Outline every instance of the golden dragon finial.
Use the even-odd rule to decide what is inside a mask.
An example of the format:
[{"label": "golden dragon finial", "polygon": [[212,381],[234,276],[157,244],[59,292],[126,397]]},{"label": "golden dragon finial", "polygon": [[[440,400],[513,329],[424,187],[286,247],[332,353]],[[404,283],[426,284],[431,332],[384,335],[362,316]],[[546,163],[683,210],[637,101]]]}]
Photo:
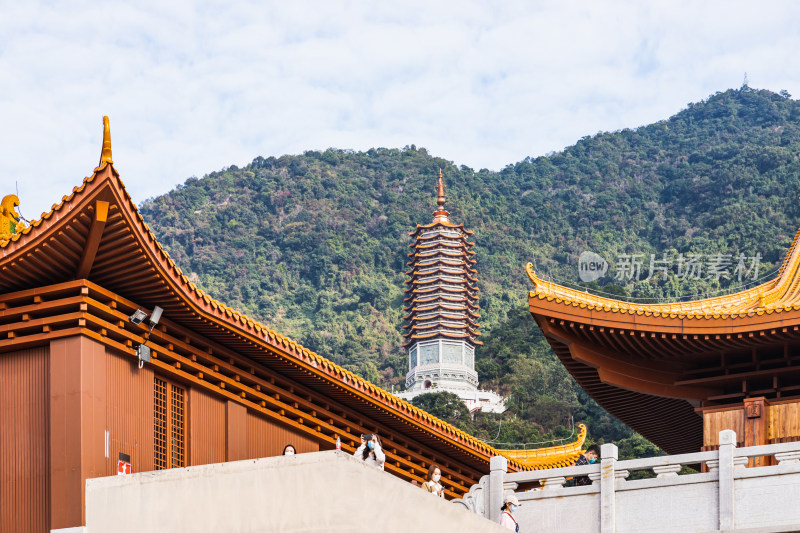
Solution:
[{"label": "golden dragon finial", "polygon": [[10,240],[13,235],[19,233],[27,227],[21,220],[20,215],[15,208],[20,205],[19,198],[13,194],[4,197],[0,203],[0,246],[5,246]]}]

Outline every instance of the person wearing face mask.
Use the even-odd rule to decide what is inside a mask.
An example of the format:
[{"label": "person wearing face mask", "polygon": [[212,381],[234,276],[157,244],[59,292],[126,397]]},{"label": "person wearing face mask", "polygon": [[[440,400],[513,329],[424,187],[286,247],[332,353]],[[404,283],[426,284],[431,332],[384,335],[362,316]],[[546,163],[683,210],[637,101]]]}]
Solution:
[{"label": "person wearing face mask", "polygon": [[[595,444],[588,447],[586,451],[578,459],[573,466],[580,466],[597,463],[600,453],[599,447]],[[575,486],[582,486],[591,485],[592,482],[588,476],[576,476],[574,483]]]},{"label": "person wearing face mask", "polygon": [[428,481],[422,484],[422,488],[431,493],[443,498],[444,496],[444,487],[440,484],[441,474],[440,468],[435,464],[431,464],[428,471]]},{"label": "person wearing face mask", "polygon": [[358,449],[354,452],[354,456],[360,459],[366,463],[377,467],[384,470],[385,454],[382,449],[380,437],[376,434],[369,434],[367,435],[361,435],[361,444]]},{"label": "person wearing face mask", "polygon": [[284,449],[282,455],[294,455],[297,453],[295,447],[291,444],[287,444]]},{"label": "person wearing face mask", "polygon": [[520,506],[518,499],[513,494],[509,494],[504,497],[504,503],[501,509],[500,524],[501,526],[513,531],[519,532],[519,526],[513,514]]}]

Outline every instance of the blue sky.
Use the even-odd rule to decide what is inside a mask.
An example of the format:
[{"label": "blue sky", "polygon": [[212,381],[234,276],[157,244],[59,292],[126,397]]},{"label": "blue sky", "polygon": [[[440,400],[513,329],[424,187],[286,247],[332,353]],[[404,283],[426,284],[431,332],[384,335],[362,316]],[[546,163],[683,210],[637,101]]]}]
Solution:
[{"label": "blue sky", "polygon": [[18,180],[23,214],[31,220],[71,191],[96,165],[100,152],[103,115],[110,115],[115,164],[135,201],[162,194],[185,180],[234,164],[245,165],[256,157],[300,153],[308,149],[424,146],[433,154],[470,167],[498,169],[527,157],[559,150],[586,135],[647,124],[669,116],[715,92],[741,86],[745,71],[751,86],[800,95],[800,3],[786,1],[638,2],[433,2],[248,2],[233,0],[214,2],[12,2],[0,1],[0,196],[11,193]]}]

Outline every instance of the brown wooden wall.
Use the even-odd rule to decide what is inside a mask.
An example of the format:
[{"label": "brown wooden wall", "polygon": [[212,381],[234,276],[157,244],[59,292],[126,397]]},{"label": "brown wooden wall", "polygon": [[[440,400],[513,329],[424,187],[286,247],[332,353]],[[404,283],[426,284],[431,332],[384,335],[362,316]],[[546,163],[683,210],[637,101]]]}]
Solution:
[{"label": "brown wooden wall", "polygon": [[[115,475],[119,453],[129,454],[135,473],[154,469],[153,369],[149,366],[139,369],[134,359],[86,337],[77,336],[52,341],[50,346],[0,353],[0,520],[0,533],[25,531],[46,532],[53,528],[78,526],[85,522],[83,493],[86,478]],[[293,443],[300,453],[320,450],[317,442],[249,411],[241,404],[180,384],[186,392],[186,433],[187,464],[194,465],[279,455],[286,443]],[[106,430],[109,436],[108,457],[105,445]]]},{"label": "brown wooden wall", "polygon": [[[156,375],[150,366],[139,369],[135,359],[83,335],[52,340],[48,346],[0,354],[0,533],[25,531],[44,532],[54,529],[78,526],[85,523],[84,492],[86,478],[115,475],[119,453],[130,455],[134,473],[154,470],[154,376],[182,387],[185,393],[185,452],[187,466],[279,455],[286,443],[293,443],[300,453],[320,450],[318,442],[250,411],[242,404],[190,386],[161,371]],[[108,451],[106,447],[106,430],[108,434]]]},{"label": "brown wooden wall", "polygon": [[280,455],[286,444],[293,444],[299,453],[319,451],[319,443],[305,436],[273,422],[232,401],[215,398],[203,390],[190,389],[189,399],[190,419],[190,451],[189,460],[191,465],[197,465]]},{"label": "brown wooden wall", "polygon": [[319,443],[303,435],[295,433],[288,429],[278,426],[273,423],[254,413],[250,412],[247,416],[247,456],[253,458],[266,457],[280,455],[287,444],[293,444],[298,453],[306,453],[320,450]]},{"label": "brown wooden wall", "polygon": [[197,465],[226,462],[226,415],[225,402],[208,394],[203,391],[195,389],[189,389],[189,426],[188,430],[190,446],[189,461],[191,465]]},{"label": "brown wooden wall", "polygon": [[791,401],[771,404],[769,410],[770,419],[769,422],[769,443],[791,442],[800,440],[800,401]]},{"label": "brown wooden wall", "polygon": [[743,408],[741,407],[724,410],[708,411],[703,413],[703,449],[706,450],[716,449],[719,444],[719,432],[728,429],[735,431],[737,436],[737,440],[742,444],[744,437],[744,417]]},{"label": "brown wooden wall", "polygon": [[776,402],[760,401],[763,407],[761,411],[754,411],[747,415],[745,405],[732,406],[724,409],[712,409],[703,413],[704,432],[703,449],[715,449],[718,445],[718,435],[721,430],[732,429],[737,433],[738,446],[744,446],[795,441],[800,440],[800,400],[795,399]]},{"label": "brown wooden wall", "polygon": [[49,349],[42,347],[4,353],[0,354],[0,532],[5,533],[33,531],[50,531],[50,467],[48,423],[49,364]]},{"label": "brown wooden wall", "polygon": [[104,345],[87,337],[75,336],[51,341],[49,373],[50,379],[50,399],[49,423],[51,443],[50,450],[51,528],[56,529],[76,526],[84,523],[85,510],[84,505],[85,479],[107,475],[104,447],[104,434],[106,427],[107,400],[106,396],[108,359]]},{"label": "brown wooden wall", "polygon": [[108,399],[106,417],[110,440],[109,458],[106,463],[105,475],[116,475],[116,467],[120,452],[129,455],[135,472],[153,471],[153,371],[148,367],[139,369],[136,360],[109,349],[107,370],[106,394]]}]

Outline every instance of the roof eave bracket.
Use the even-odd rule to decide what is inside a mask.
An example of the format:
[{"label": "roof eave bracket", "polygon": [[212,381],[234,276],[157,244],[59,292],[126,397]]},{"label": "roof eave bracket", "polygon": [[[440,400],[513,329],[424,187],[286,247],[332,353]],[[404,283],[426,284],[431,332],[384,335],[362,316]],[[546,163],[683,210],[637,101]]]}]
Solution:
[{"label": "roof eave bracket", "polygon": [[109,202],[97,200],[95,203],[95,215],[88,235],[79,266],[76,273],[76,279],[84,279],[88,277],[98,250],[107,219],[109,208]]}]

